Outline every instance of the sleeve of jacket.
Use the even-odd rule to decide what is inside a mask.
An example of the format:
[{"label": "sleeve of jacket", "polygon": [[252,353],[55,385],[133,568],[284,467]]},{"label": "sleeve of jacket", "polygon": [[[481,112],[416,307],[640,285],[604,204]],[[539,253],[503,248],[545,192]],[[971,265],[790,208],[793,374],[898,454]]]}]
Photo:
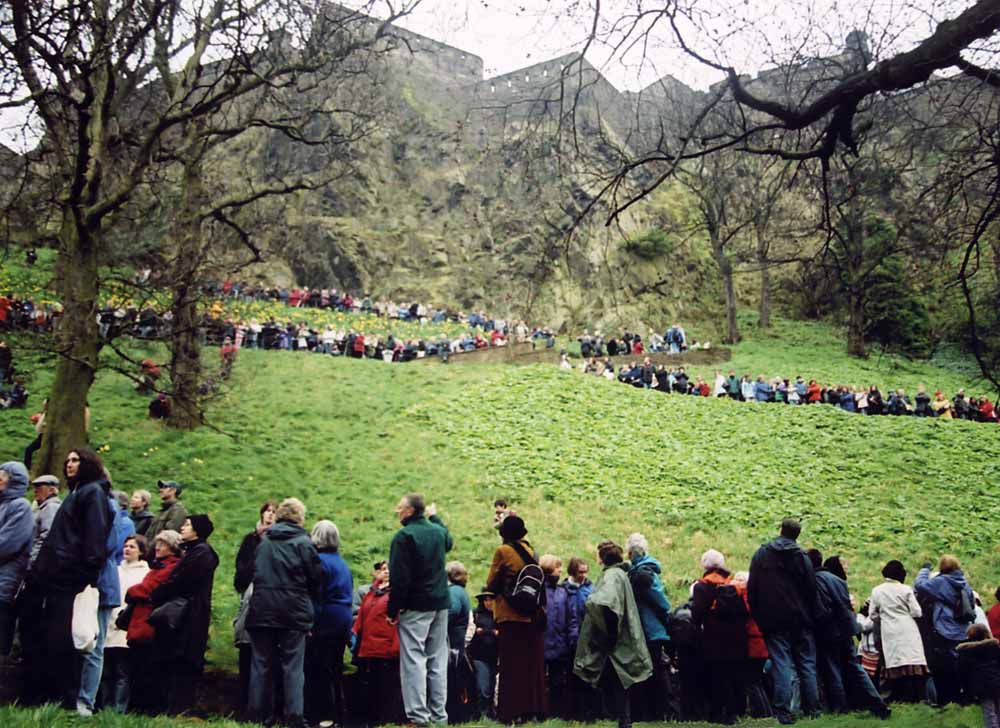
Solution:
[{"label": "sleeve of jacket", "polygon": [[4,519],[0,520],[0,564],[5,563],[19,556],[32,542],[34,529],[34,522],[30,506],[26,500],[20,498],[9,505]]},{"label": "sleeve of jacket", "polygon": [[567,593],[567,597],[564,601],[564,605],[566,616],[568,643],[568,650],[571,655],[575,652],[577,641],[578,643],[580,628],[579,615],[574,607],[572,598]]},{"label": "sleeve of jacket", "polygon": [[701,582],[697,582],[694,586],[692,596],[691,608],[692,620],[696,625],[701,626],[708,614],[714,601],[714,596],[715,590],[711,585]]},{"label": "sleeve of jacket", "polygon": [[323,581],[324,577],[322,564],[317,550],[313,544],[310,542],[304,550],[305,571],[307,586],[310,596],[314,603],[318,603],[322,597]]},{"label": "sleeve of jacket", "polygon": [[486,581],[486,589],[496,594],[505,594],[506,581],[505,562],[502,546],[495,550]]},{"label": "sleeve of jacket", "polygon": [[443,530],[445,535],[445,551],[448,552],[453,548],[453,540],[447,527],[437,515],[432,515],[428,520]]},{"label": "sleeve of jacket", "polygon": [[158,605],[180,596],[189,597],[194,593],[203,574],[209,565],[210,551],[206,548],[199,548],[184,555],[167,580],[153,591],[150,598],[153,603]]},{"label": "sleeve of jacket", "polygon": [[390,582],[391,586],[387,608],[387,617],[394,619],[398,616],[410,587],[413,576],[414,565],[411,544],[406,534],[400,530],[395,536],[391,544],[389,561],[390,569]]},{"label": "sleeve of jacket", "polygon": [[80,561],[93,576],[90,582],[91,586],[96,586],[96,581],[109,556],[107,547],[109,531],[114,527],[111,507],[102,490],[97,488],[85,501],[81,502],[80,517],[79,521],[83,532],[81,539],[82,552]]},{"label": "sleeve of jacket", "polygon": [[170,516],[165,523],[164,530],[174,530],[179,532],[185,520],[188,518],[189,514],[186,508],[183,504],[179,504],[180,507],[170,510]]},{"label": "sleeve of jacket", "polygon": [[759,604],[759,582],[761,577],[760,564],[760,550],[758,550],[752,558],[749,569],[749,578],[747,586],[747,600],[752,614]]},{"label": "sleeve of jacket", "polygon": [[920,569],[914,583],[914,590],[922,596],[936,598],[937,594],[933,588],[932,581],[929,576],[930,572],[929,568],[924,567]]},{"label": "sleeve of jacket", "polygon": [[801,551],[800,566],[800,576],[799,585],[806,605],[815,605],[817,598],[817,582],[812,564],[808,556],[805,551]]},{"label": "sleeve of jacket", "polygon": [[255,560],[254,534],[248,534],[242,541],[236,557],[234,580],[234,587],[237,593],[242,594],[249,586],[253,580]]},{"label": "sleeve of jacket", "polygon": [[923,615],[922,609],[918,601],[914,592],[910,590],[907,595],[907,604],[910,616],[915,619],[920,619]]}]

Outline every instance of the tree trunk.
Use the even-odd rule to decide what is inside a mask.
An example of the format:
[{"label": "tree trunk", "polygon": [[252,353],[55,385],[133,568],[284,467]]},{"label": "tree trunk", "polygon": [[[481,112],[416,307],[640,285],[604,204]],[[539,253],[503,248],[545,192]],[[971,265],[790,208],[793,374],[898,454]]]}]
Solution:
[{"label": "tree trunk", "polygon": [[[203,423],[203,413],[198,391],[202,378],[201,353],[198,331],[198,314],[197,307],[199,299],[198,280],[203,254],[200,204],[205,198],[201,159],[203,149],[197,148],[200,143],[196,138],[188,148],[190,155],[185,162],[182,183],[182,200],[173,235],[177,248],[172,280],[173,289],[171,302],[172,324],[170,339],[171,358],[169,366],[174,404],[167,424],[178,429],[191,430]],[[190,129],[191,135],[197,133],[197,129]]]},{"label": "tree trunk", "polygon": [[726,317],[726,332],[722,342],[730,345],[738,343],[740,339],[737,317],[737,300],[734,286],[732,262],[726,253],[724,245],[721,241],[716,227],[709,224],[709,235],[712,247],[713,255],[718,266],[723,286]]},{"label": "tree trunk", "polygon": [[867,357],[864,332],[864,297],[863,292],[851,289],[848,293],[848,355],[863,357]]},{"label": "tree trunk", "polygon": [[771,326],[771,279],[768,261],[768,247],[762,234],[758,232],[756,249],[757,257],[757,263],[760,269],[760,291],[759,314],[759,328],[768,330]]},{"label": "tree trunk", "polygon": [[98,300],[98,265],[97,246],[74,209],[66,209],[60,231],[56,275],[64,306],[54,338],[54,350],[60,355],[48,401],[42,442],[32,461],[33,476],[48,473],[62,475],[64,458],[70,449],[87,445],[86,419],[85,414],[89,392],[96,372],[100,342],[97,320]]}]

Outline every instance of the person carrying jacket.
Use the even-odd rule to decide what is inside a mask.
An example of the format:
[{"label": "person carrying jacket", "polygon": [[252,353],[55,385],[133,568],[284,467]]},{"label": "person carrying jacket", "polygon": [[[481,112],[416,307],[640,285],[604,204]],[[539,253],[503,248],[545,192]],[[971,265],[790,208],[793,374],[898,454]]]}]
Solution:
[{"label": "person carrying jacket", "polygon": [[747,654],[746,605],[725,565],[724,554],[711,548],[699,559],[704,574],[692,587],[691,613],[693,622],[701,631],[700,645],[703,662],[703,670],[700,682],[705,687],[710,720],[725,724],[734,723],[745,711],[745,689],[742,681]]},{"label": "person carrying jacket", "polygon": [[16,619],[15,599],[20,589],[22,581],[28,569],[31,555],[34,525],[30,504],[24,498],[28,485],[28,471],[21,462],[6,462],[0,466],[0,660],[9,655],[12,646]]},{"label": "person carrying jacket", "polygon": [[382,561],[375,570],[373,581],[361,601],[352,629],[355,636],[354,663],[357,667],[365,697],[361,704],[367,712],[363,721],[364,725],[371,726],[405,722],[405,713],[403,708],[399,661],[400,649],[397,627],[387,617],[390,588],[388,561]]},{"label": "person carrying jacket", "polygon": [[183,487],[175,481],[158,480],[157,485],[161,501],[161,510],[153,518],[144,534],[147,539],[153,539],[162,530],[174,530],[179,532],[185,520],[189,516],[187,509],[179,499]]},{"label": "person carrying jacket", "polygon": [[194,705],[194,686],[204,667],[211,615],[211,600],[214,574],[219,562],[218,556],[207,541],[214,529],[211,519],[206,514],[193,514],[185,520],[180,532],[182,543],[183,556],[166,581],[152,591],[151,600],[154,608],[182,598],[186,603],[183,617],[176,630],[156,628],[154,646],[166,678],[165,692],[168,714],[179,714]]},{"label": "person carrying jacket", "polygon": [[817,586],[817,617],[815,621],[818,665],[823,678],[830,710],[837,713],[849,711],[848,694],[863,696],[873,714],[882,719],[888,718],[890,713],[870,678],[859,662],[855,638],[861,631],[850,601],[846,570],[838,556],[832,556],[822,563],[822,554],[813,548],[808,553],[815,570]]},{"label": "person carrying jacket", "polygon": [[633,718],[642,721],[660,721],[676,718],[676,706],[670,706],[669,666],[664,652],[669,642],[669,623],[671,606],[662,583],[660,562],[648,554],[649,545],[647,540],[641,533],[633,533],[627,538],[626,551],[630,562],[629,577],[653,668],[652,677],[633,688]]},{"label": "person carrying jacket", "polygon": [[391,585],[387,616],[399,628],[401,679],[406,716],[411,722],[421,725],[446,722],[448,646],[447,639],[447,619],[450,602],[444,556],[453,546],[452,536],[436,514],[435,504],[425,507],[423,496],[413,493],[402,496],[395,509],[401,526],[391,541],[389,562]]},{"label": "person carrying jacket", "polygon": [[612,541],[603,541],[598,546],[598,559],[605,567],[586,606],[586,615],[581,629],[574,661],[574,673],[595,688],[601,687],[612,697],[619,728],[631,728],[629,691],[632,686],[649,678],[652,673],[652,662],[648,652],[640,618],[628,576],[630,565],[623,561],[623,549]]},{"label": "person carrying jacket", "polygon": [[307,633],[314,628],[315,616],[314,604],[319,596],[323,574],[319,553],[304,529],[305,507],[298,499],[288,498],[280,503],[275,514],[275,522],[256,550],[252,595],[246,620],[246,627],[250,634],[253,651],[249,711],[261,723],[275,720],[273,693],[273,671],[281,670],[283,682],[285,721],[291,726],[304,726],[304,660]]},{"label": "person carrying jacket", "polygon": [[961,684],[957,677],[957,666],[958,660],[957,645],[965,638],[968,622],[960,622],[962,598],[970,605],[974,605],[973,593],[961,569],[960,563],[956,557],[944,554],[939,561],[937,576],[931,577],[930,572],[931,565],[928,561],[921,568],[914,583],[914,589],[918,597],[922,597],[932,602],[931,619],[933,630],[929,666],[934,679],[939,705],[960,701],[961,693]]},{"label": "person carrying jacket", "polygon": [[69,492],[57,512],[48,535],[28,576],[27,590],[38,590],[38,600],[45,604],[38,617],[44,631],[43,643],[34,654],[25,653],[28,670],[26,703],[51,698],[61,701],[66,709],[75,710],[77,706],[78,676],[75,670],[76,652],[72,635],[72,619],[75,596],[88,585],[95,586],[108,558],[108,540],[114,526],[114,514],[109,502],[110,484],[106,481],[104,464],[93,450],[81,447],[68,452],[63,469]]},{"label": "person carrying jacket", "polygon": [[773,708],[781,724],[794,724],[795,717],[791,710],[793,670],[798,674],[803,711],[809,716],[818,712],[819,701],[816,677],[816,654],[812,619],[816,603],[816,582],[813,567],[807,555],[796,542],[801,530],[799,522],[791,517],[782,520],[779,538],[761,546],[752,558],[748,586],[748,599],[753,617],[763,633],[771,661],[774,679]]},{"label": "person carrying jacket", "polygon": [[544,653],[549,701],[549,715],[563,719],[572,719],[572,703],[570,679],[573,658],[579,633],[579,628],[567,589],[559,583],[563,561],[553,554],[546,554],[539,558],[539,565],[545,575],[546,605],[546,621],[544,645]]}]

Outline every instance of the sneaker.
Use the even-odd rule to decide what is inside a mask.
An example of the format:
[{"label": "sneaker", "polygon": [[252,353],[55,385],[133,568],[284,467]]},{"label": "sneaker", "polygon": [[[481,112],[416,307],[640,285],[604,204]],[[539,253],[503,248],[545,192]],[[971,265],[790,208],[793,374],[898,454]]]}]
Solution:
[{"label": "sneaker", "polygon": [[85,718],[89,718],[93,716],[93,710],[83,702],[78,700],[76,706],[76,711],[79,716]]},{"label": "sneaker", "polygon": [[331,720],[323,720],[318,723],[318,728],[333,728],[335,722]]}]

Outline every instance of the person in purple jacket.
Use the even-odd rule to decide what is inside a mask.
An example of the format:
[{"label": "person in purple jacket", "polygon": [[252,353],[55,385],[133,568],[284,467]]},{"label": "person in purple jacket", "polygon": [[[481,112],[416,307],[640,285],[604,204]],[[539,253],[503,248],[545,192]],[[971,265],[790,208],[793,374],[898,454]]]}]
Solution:
[{"label": "person in purple jacket", "polygon": [[579,623],[569,590],[559,582],[562,571],[562,560],[555,555],[545,554],[539,558],[539,565],[545,575],[546,599],[546,630],[544,646],[547,682],[549,693],[550,715],[567,720],[572,717],[571,681],[572,665],[579,633]]}]

